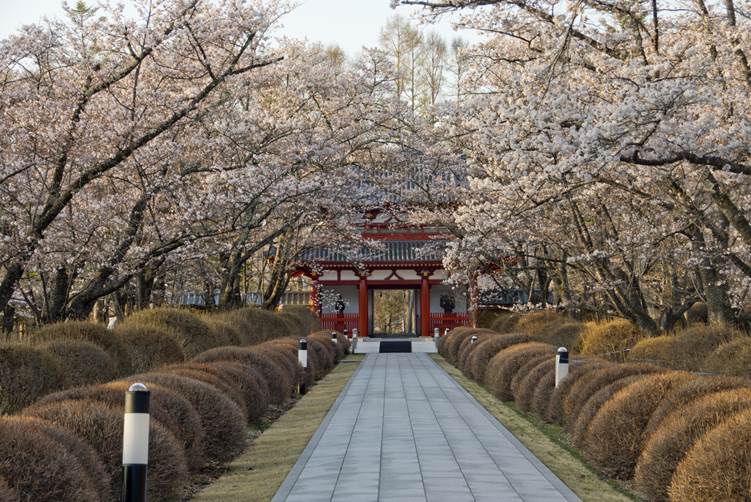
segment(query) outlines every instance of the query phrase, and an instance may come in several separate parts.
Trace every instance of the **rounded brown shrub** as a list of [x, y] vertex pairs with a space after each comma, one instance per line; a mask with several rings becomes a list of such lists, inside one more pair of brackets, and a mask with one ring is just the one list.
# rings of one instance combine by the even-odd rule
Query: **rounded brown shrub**
[[646, 376], [622, 389], [603, 405], [591, 421], [581, 440], [582, 449], [586, 456], [609, 477], [626, 480], [631, 478], [645, 438], [643, 433], [650, 417], [664, 395], [680, 382], [693, 377], [689, 374], [680, 372], [672, 372]]
[[737, 389], [724, 391], [704, 396], [679, 409], [675, 409], [662, 423], [646, 442], [636, 467], [634, 481], [638, 490], [646, 495], [650, 501], [667, 501], [667, 490], [677, 467], [693, 444], [707, 432], [728, 418], [751, 407], [751, 389]]
[[237, 385], [233, 382], [218, 376], [212, 371], [206, 367], [196, 364], [189, 368], [179, 365], [165, 367], [160, 369], [160, 373], [169, 373], [200, 381], [209, 385], [215, 388], [232, 401], [241, 411], [245, 420], [249, 420], [246, 413], [247, 407], [244, 396]]
[[490, 336], [477, 343], [477, 347], [474, 348], [468, 356], [466, 365], [469, 369], [470, 376], [476, 380], [484, 383], [487, 366], [491, 359], [499, 352], [513, 345], [530, 341], [529, 335], [524, 334], [499, 334]]
[[210, 363], [222, 371], [233, 374], [240, 384], [240, 389], [244, 393], [246, 402], [248, 407], [247, 412], [248, 418], [250, 422], [258, 422], [268, 410], [270, 399], [269, 387], [266, 381], [257, 369], [248, 367], [239, 363], [227, 362]]
[[[239, 337], [240, 341], [238, 345], [245, 346], [262, 342], [264, 339], [264, 332], [263, 323], [255, 322], [253, 314], [248, 314], [248, 310], [257, 311], [261, 309], [253, 308], [246, 308], [244, 309], [234, 310], [223, 312], [219, 315], [215, 315], [211, 317], [227, 324], [233, 328]], [[268, 316], [273, 316], [269, 312]]]
[[303, 370], [300, 367], [298, 360], [299, 339], [283, 338], [265, 342], [262, 346], [273, 348], [285, 356], [286, 362], [285, 366], [289, 368], [290, 363], [294, 368], [294, 372], [297, 376], [298, 383], [303, 383], [310, 387], [315, 381], [316, 376], [319, 371], [317, 368], [318, 360], [317, 356], [313, 351], [309, 351], [308, 355], [307, 368]]
[[[517, 376], [518, 382], [515, 387], [512, 382], [512, 389], [514, 396], [514, 400], [518, 407], [524, 411], [531, 411], [535, 392], [538, 386], [542, 383], [542, 379], [555, 368], [555, 359], [548, 358], [537, 361], [535, 365], [526, 371], [520, 371]], [[550, 391], [551, 395], [554, 384], [554, 377], [553, 382], [549, 383], [551, 387]], [[523, 374], [523, 377], [518, 377]]]
[[200, 316], [188, 310], [173, 308], [156, 308], [137, 312], [125, 321], [126, 325], [132, 322], [159, 327], [170, 332], [179, 343], [186, 358], [190, 358], [199, 353], [215, 347], [229, 345], [230, 341], [217, 332], [212, 331], [208, 325], [202, 320]]
[[[471, 377], [469, 365], [469, 359], [471, 355], [481, 342], [491, 337], [499, 336], [496, 333], [490, 330], [479, 330], [468, 337], [464, 338], [460, 344], [457, 353], [455, 365], [467, 376]], [[472, 341], [472, 336], [476, 336], [474, 343]]]
[[[180, 374], [180, 369], [207, 373], [220, 380], [224, 386], [230, 386], [232, 395], [237, 395], [241, 398], [247, 418], [250, 423], [257, 421], [267, 410], [269, 397], [268, 385], [257, 370], [237, 363], [225, 362], [216, 362], [212, 363], [187, 363], [174, 367], [163, 368], [166, 372], [176, 368]], [[186, 371], [185, 376], [191, 377]], [[205, 382], [212, 384], [209, 380]], [[239, 404], [236, 400], [232, 400]]]
[[34, 342], [40, 342], [64, 339], [86, 341], [93, 343], [107, 352], [115, 361], [117, 365], [115, 372], [118, 376], [133, 372], [126, 346], [120, 338], [100, 324], [88, 322], [62, 322], [44, 326], [30, 336]]
[[286, 374], [291, 376], [294, 384], [300, 383], [304, 377], [303, 370], [298, 361], [297, 350], [293, 352], [283, 345], [270, 342], [267, 342], [251, 348], [260, 355], [274, 361], [284, 370]]
[[21, 502], [20, 496], [17, 491], [10, 487], [3, 477], [0, 476], [0, 500], [7, 502]]
[[575, 446], [580, 446], [582, 438], [590, 423], [601, 407], [619, 391], [634, 382], [644, 377], [646, 374], [637, 374], [619, 379], [598, 389], [583, 405], [576, 416], [571, 418], [572, 422], [569, 427], [570, 433], [570, 440]]
[[294, 375], [290, 375], [276, 362], [259, 354], [251, 348], [227, 347], [220, 347], [200, 354], [194, 358], [194, 362], [212, 362], [225, 361], [241, 363], [259, 371], [267, 383], [270, 395], [270, 402], [274, 404], [281, 404], [291, 396], [294, 389]]
[[[110, 475], [111, 500], [120, 500], [122, 496], [122, 452], [123, 414], [100, 402], [84, 400], [71, 400], [52, 403], [42, 406], [36, 406], [28, 410], [29, 414], [49, 421], [78, 435], [97, 451], [106, 471]], [[173, 435], [156, 420], [151, 420], [149, 430], [149, 468], [147, 489], [149, 498], [168, 501], [180, 501], [188, 479], [188, 471], [183, 450]]]
[[437, 341], [437, 348], [440, 355], [446, 359], [448, 359], [448, 355], [447, 351], [449, 342], [453, 337], [460, 336], [473, 328], [462, 326], [453, 329], [448, 332], [445, 336], [443, 334]]
[[112, 357], [100, 347], [90, 342], [75, 340], [60, 339], [43, 343], [39, 347], [53, 356], [65, 374], [69, 385], [77, 386], [98, 383], [111, 380], [117, 376], [114, 371], [116, 366]]
[[98, 496], [101, 500], [105, 500], [109, 497], [110, 489], [110, 478], [96, 451], [85, 441], [80, 437], [63, 428], [59, 427], [52, 423], [35, 417], [25, 416], [19, 418], [24, 421], [32, 423], [42, 432], [46, 434], [59, 443], [64, 446], [67, 451], [74, 456], [91, 482]]
[[508, 314], [499, 315], [493, 322], [490, 327], [494, 331], [501, 334], [510, 333], [514, 331], [515, 324], [522, 316], [521, 314], [513, 313], [506, 313]]
[[547, 344], [543, 344], [539, 342], [529, 342], [520, 344], [504, 349], [493, 357], [488, 365], [486, 373], [486, 384], [493, 394], [500, 399], [507, 401], [513, 398], [511, 391], [511, 382], [516, 373], [527, 360], [539, 356], [546, 355], [552, 358], [555, 352], [555, 348]]
[[562, 423], [569, 426], [573, 424], [581, 409], [588, 400], [594, 394], [600, 389], [620, 379], [639, 374], [645, 374], [663, 371], [659, 366], [643, 363], [631, 363], [629, 364], [619, 364], [596, 369], [588, 374], [586, 378], [579, 379], [573, 385], [562, 405]]
[[529, 405], [529, 411], [541, 418], [545, 420], [547, 411], [550, 404], [555, 387], [555, 369], [554, 364], [545, 373], [541, 375], [534, 387]]
[[670, 501], [712, 502], [717, 501], [748, 501], [751, 487], [751, 410], [746, 410], [727, 419], [704, 435], [693, 445], [677, 468], [668, 491]]
[[519, 367], [511, 382], [511, 393], [514, 401], [518, 407], [521, 400], [521, 386], [526, 377], [533, 371], [533, 369], [542, 363], [547, 362], [555, 362], [555, 356], [551, 356], [548, 354], [542, 354], [530, 358]]
[[214, 333], [214, 337], [219, 340], [227, 340], [227, 344], [235, 346], [245, 345], [243, 338], [239, 329], [235, 327], [229, 322], [216, 316], [203, 316], [202, 318], [209, 328]]
[[522, 315], [516, 322], [514, 327], [516, 332], [524, 332], [533, 336], [538, 333], [547, 329], [553, 326], [558, 326], [570, 319], [564, 315], [551, 310], [541, 310], [543, 311], [532, 312]]
[[119, 325], [115, 330], [116, 334], [121, 337], [126, 347], [132, 363], [133, 371], [138, 372], [148, 371], [164, 365], [178, 363], [186, 360], [180, 343], [170, 330], [156, 325], [142, 323], [132, 320], [127, 323]]
[[301, 305], [285, 305], [282, 310], [282, 313], [294, 316], [299, 319], [303, 326], [305, 334], [321, 330], [319, 318], [311, 311], [309, 307]]
[[[9, 487], [6, 491], [12, 490], [25, 501], [54, 502], [97, 502], [100, 498], [96, 486], [79, 458], [64, 444], [57, 440], [42, 427], [37, 420], [30, 420], [26, 417], [0, 417], [0, 478], [4, 478]], [[61, 435], [73, 436], [70, 432]]]
[[344, 347], [339, 344], [337, 339], [337, 345], [332, 344], [331, 330], [323, 330], [311, 334], [307, 336], [308, 341], [315, 340], [322, 343], [330, 354], [334, 361], [335, 364], [345, 356]]
[[315, 379], [319, 379], [326, 375], [334, 366], [334, 358], [333, 351], [327, 344], [315, 339], [309, 339], [308, 352], [310, 358], [311, 353], [316, 359], [316, 366], [318, 373]]
[[719, 346], [707, 357], [702, 369], [705, 371], [735, 375], [748, 375], [751, 367], [751, 337], [743, 336]]
[[66, 386], [68, 381], [64, 371], [52, 355], [46, 351], [41, 349], [19, 344], [0, 345], [0, 414], [8, 414], [13, 413], [30, 404], [42, 396], [55, 391]]
[[670, 390], [663, 398], [658, 406], [652, 414], [644, 432], [647, 436], [660, 427], [662, 421], [675, 410], [680, 409], [697, 399], [706, 395], [727, 390], [751, 386], [749, 381], [738, 377], [724, 376], [704, 376], [690, 379], [680, 383]]
[[462, 342], [476, 332], [474, 328], [460, 327], [450, 331], [449, 334], [441, 338], [440, 347], [443, 356], [449, 363], [454, 364], [456, 363], [456, 357]]
[[286, 326], [286, 336], [292, 336], [297, 338], [304, 337], [308, 334], [305, 327], [304, 323], [295, 315], [284, 312], [276, 313], [277, 317], [282, 320]]
[[606, 363], [601, 360], [585, 360], [571, 360], [570, 363], [569, 375], [559, 383], [559, 386], [554, 388], [548, 400], [547, 408], [544, 413], [544, 419], [550, 423], [563, 424], [563, 403], [567, 400], [573, 386], [581, 379], [586, 379], [591, 372], [600, 367], [609, 365], [612, 363]]
[[708, 356], [720, 345], [738, 336], [738, 333], [731, 328], [719, 325], [695, 325], [671, 335], [666, 335], [644, 339], [638, 342], [631, 350], [629, 354], [629, 359], [650, 360], [673, 369], [699, 370]]
[[623, 361], [626, 357], [625, 349], [629, 349], [645, 337], [644, 333], [627, 320], [619, 319], [610, 321], [597, 323], [593, 322], [586, 323], [581, 339], [581, 353], [587, 355], [597, 355], [613, 361]]
[[569, 321], [546, 324], [530, 336], [533, 340], [548, 343], [557, 347], [566, 347], [570, 353], [579, 352], [581, 343], [581, 338], [584, 327], [584, 324], [576, 321]]
[[[191, 402], [176, 391], [160, 385], [150, 384], [148, 387], [150, 391], [150, 414], [173, 434], [184, 450], [189, 469], [193, 471], [199, 471], [206, 463], [205, 443], [205, 434], [200, 415]], [[108, 383], [96, 387], [104, 391], [95, 393], [89, 398], [102, 401], [119, 410], [124, 404], [123, 399], [125, 392], [134, 381], [128, 380]]]
[[[452, 343], [448, 348], [448, 355], [453, 364], [461, 369], [462, 361], [465, 352], [470, 348], [474, 349], [477, 343], [486, 337], [497, 334], [491, 330], [479, 329], [472, 329], [467, 332], [467, 336], [461, 336], [454, 338]], [[472, 344], [472, 339], [473, 335], [477, 337], [475, 344]]]
[[149, 386], [158, 385], [173, 391], [188, 401], [199, 415], [201, 426], [204, 432], [204, 452], [209, 459], [224, 462], [229, 461], [243, 451], [246, 442], [245, 419], [243, 412], [236, 404], [214, 387], [201, 381], [169, 373], [153, 372], [132, 377], [130, 381], [142, 382]]
[[[148, 386], [151, 394], [150, 401], [150, 414], [157, 421], [172, 432], [185, 451], [186, 459], [191, 470], [197, 470], [201, 468], [205, 461], [203, 450], [203, 442], [204, 434], [199, 415], [188, 401], [169, 389], [153, 384]], [[121, 413], [123, 413], [125, 394], [131, 383], [120, 381], [97, 386], [77, 387], [47, 395], [35, 403], [30, 409], [56, 402], [74, 400], [81, 400], [98, 401]]]

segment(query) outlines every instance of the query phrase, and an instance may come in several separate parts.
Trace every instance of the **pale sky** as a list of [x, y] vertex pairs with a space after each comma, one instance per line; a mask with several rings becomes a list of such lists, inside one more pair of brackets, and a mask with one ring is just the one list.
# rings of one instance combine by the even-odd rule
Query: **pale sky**
[[[359, 51], [362, 46], [376, 46], [381, 28], [389, 17], [398, 12], [407, 17], [412, 10], [402, 7], [393, 11], [389, 5], [389, 0], [300, 0], [300, 6], [294, 11], [283, 19], [284, 29], [278, 33], [297, 38], [306, 38], [312, 41], [320, 41], [325, 44], [338, 43], [350, 56]], [[55, 17], [62, 13], [62, 0], [0, 0], [0, 39], [5, 37], [23, 25], [40, 20], [45, 16]], [[438, 25], [430, 28], [444, 35], [448, 42], [455, 37], [460, 36], [470, 41], [475, 39], [472, 33], [458, 33], [453, 30], [448, 20], [444, 20]], [[91, 4], [96, 4], [96, 0], [87, 0]], [[129, 0], [122, 0], [127, 4]], [[71, 4], [75, 1], [69, 0]]]

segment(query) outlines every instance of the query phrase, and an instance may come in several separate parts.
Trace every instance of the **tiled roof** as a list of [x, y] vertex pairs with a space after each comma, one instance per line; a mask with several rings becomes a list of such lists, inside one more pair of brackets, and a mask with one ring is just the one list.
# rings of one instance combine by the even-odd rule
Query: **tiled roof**
[[332, 248], [321, 248], [306, 250], [299, 256], [300, 261], [315, 262], [340, 262], [345, 263], [364, 262], [440, 262], [443, 257], [443, 250], [446, 244], [446, 240], [386, 240], [377, 248], [363, 246], [355, 253], [346, 253]]

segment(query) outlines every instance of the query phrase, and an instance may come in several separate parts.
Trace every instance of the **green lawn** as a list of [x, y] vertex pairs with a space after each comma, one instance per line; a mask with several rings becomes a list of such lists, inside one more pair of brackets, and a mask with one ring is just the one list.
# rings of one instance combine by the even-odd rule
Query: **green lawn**
[[216, 481], [197, 494], [194, 501], [248, 502], [266, 502], [271, 500], [347, 382], [357, 368], [363, 356], [349, 356], [346, 361], [340, 364], [329, 374], [319, 382], [289, 410], [260, 435], [243, 454], [230, 464], [229, 470]]
[[560, 427], [545, 423], [528, 414], [523, 413], [511, 403], [501, 401], [494, 396], [478, 383], [465, 377], [457, 368], [451, 365], [440, 356], [434, 354], [433, 359], [445, 370], [510, 431], [541, 461], [585, 502], [610, 502], [639, 500], [635, 496], [601, 478], [595, 471], [586, 464], [578, 453], [566, 442], [564, 434]]

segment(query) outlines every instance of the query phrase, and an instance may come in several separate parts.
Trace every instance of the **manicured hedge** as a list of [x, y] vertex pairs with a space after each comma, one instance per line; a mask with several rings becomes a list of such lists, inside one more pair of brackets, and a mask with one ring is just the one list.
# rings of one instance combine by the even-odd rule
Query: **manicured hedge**
[[[470, 328], [457, 328], [439, 342], [439, 352], [468, 376], [481, 382], [501, 400], [513, 399], [520, 410], [530, 412], [551, 423], [563, 426], [571, 441], [602, 475], [625, 481], [633, 480], [633, 486], [650, 501], [676, 501], [748, 500], [751, 488], [751, 381], [747, 378], [751, 360], [751, 338], [727, 327], [702, 324], [693, 325], [674, 334], [649, 339], [627, 322], [618, 320], [583, 325], [548, 312], [496, 320], [495, 325], [527, 331], [522, 334], [482, 334], [475, 345], [469, 345], [469, 337], [478, 332]], [[576, 347], [580, 329], [582, 355], [572, 355], [569, 375], [555, 388], [555, 346]], [[676, 367], [738, 374], [744, 376], [712, 375], [671, 370]]]
[[632, 348], [629, 354], [629, 359], [650, 360], [673, 369], [700, 370], [707, 357], [722, 344], [727, 342], [739, 336], [738, 332], [728, 327], [716, 325], [695, 325], [674, 334], [643, 339]]
[[111, 380], [117, 376], [115, 372], [116, 365], [114, 359], [100, 347], [90, 342], [78, 340], [59, 339], [43, 343], [39, 347], [53, 356], [66, 376], [67, 384], [73, 386], [104, 382]]
[[610, 321], [598, 323], [592, 322], [586, 324], [581, 339], [581, 353], [587, 355], [599, 355], [613, 361], [624, 361], [627, 353], [623, 349], [629, 349], [646, 336], [629, 321], [619, 319]]
[[[77, 435], [87, 441], [97, 452], [111, 480], [110, 487], [111, 500], [120, 500], [122, 496], [122, 453], [123, 413], [99, 402], [87, 400], [71, 400], [50, 403], [30, 408], [24, 413], [47, 420]], [[188, 470], [183, 451], [173, 434], [155, 420], [151, 420], [149, 430], [149, 458], [148, 497], [155, 500], [172, 501], [180, 501], [188, 479]]]
[[679, 383], [665, 395], [651, 416], [645, 430], [645, 435], [650, 435], [659, 427], [665, 418], [676, 410], [684, 408], [695, 400], [709, 394], [734, 389], [747, 388], [751, 387], [751, 381], [732, 376], [704, 376], [700, 378], [695, 378]]
[[488, 387], [493, 393], [497, 397], [502, 400], [511, 400], [513, 397], [511, 390], [512, 381], [517, 372], [529, 358], [540, 356], [545, 356], [553, 358], [555, 353], [555, 348], [550, 345], [537, 342], [528, 342], [509, 347], [501, 351], [493, 357], [488, 365], [485, 382]]
[[[54, 502], [95, 502], [101, 500], [96, 485], [91, 477], [96, 472], [87, 472], [87, 467], [76, 456], [65, 443], [56, 439], [45, 431], [46, 427], [40, 426], [36, 420], [31, 420], [25, 417], [7, 417], [0, 417], [0, 478], [4, 479], [10, 489], [25, 501]], [[75, 434], [69, 433], [70, 441], [75, 441]]]
[[664, 395], [680, 382], [693, 377], [689, 374], [680, 372], [649, 375], [632, 383], [618, 392], [602, 406], [592, 420], [582, 438], [581, 447], [586, 456], [606, 475], [618, 479], [627, 480], [631, 478], [645, 438], [643, 433], [651, 415]]
[[0, 345], [0, 414], [14, 413], [48, 393], [64, 388], [68, 385], [68, 378], [61, 366], [49, 352], [43, 349], [19, 344]]
[[125, 345], [129, 355], [133, 371], [138, 372], [148, 371], [163, 365], [181, 362], [185, 360], [185, 355], [180, 342], [170, 329], [158, 325], [131, 320], [128, 322], [120, 325], [115, 329], [115, 333], [120, 336]]
[[596, 369], [588, 374], [586, 379], [582, 378], [575, 382], [563, 403], [562, 410], [562, 423], [569, 425], [573, 424], [582, 408], [590, 397], [600, 389], [622, 378], [629, 377], [633, 375], [652, 373], [663, 371], [660, 367], [654, 365], [642, 363], [636, 363], [632, 364], [620, 364]]
[[749, 376], [749, 372], [751, 368], [751, 337], [743, 336], [717, 347], [707, 358], [702, 368], [704, 371]]
[[[134, 315], [112, 332], [92, 323], [61, 323], [40, 329], [33, 335], [33, 346], [0, 344], [0, 404], [4, 412], [22, 411], [12, 424], [3, 417], [0, 421], [17, 432], [16, 437], [0, 437], [0, 500], [80, 501], [119, 500], [122, 487], [122, 423], [125, 392], [133, 382], [142, 382], [151, 390], [151, 410], [149, 494], [151, 500], [184, 500], [188, 495], [189, 474], [214, 475], [219, 463], [229, 461], [245, 448], [247, 437], [246, 424], [265, 420], [270, 403], [281, 405], [294, 396], [297, 384], [311, 385], [349, 353], [349, 340], [338, 332], [334, 344], [329, 331], [310, 334], [309, 370], [303, 371], [297, 360], [298, 334], [318, 331], [318, 319], [306, 310], [292, 309], [283, 314], [250, 309], [207, 316], [180, 309], [155, 309]], [[124, 379], [96, 385], [85, 385], [123, 376], [123, 368], [143, 371]], [[184, 356], [205, 347], [210, 347], [187, 362]], [[12, 465], [19, 459], [24, 459], [24, 465]], [[36, 453], [31, 443], [41, 446]], [[262, 322], [253, 328], [253, 320]]]
[[749, 500], [749, 481], [751, 477], [751, 410], [746, 410], [722, 422], [699, 439], [690, 449], [676, 470], [669, 489], [669, 498], [674, 501], [708, 502]]
[[264, 357], [252, 348], [238, 347], [220, 347], [201, 353], [194, 358], [194, 362], [220, 362], [224, 361], [240, 363], [259, 371], [268, 384], [270, 395], [270, 402], [274, 404], [281, 404], [291, 397], [294, 389], [294, 381], [295, 375], [288, 374], [280, 364], [268, 357]]
[[469, 375], [476, 380], [484, 382], [487, 368], [490, 361], [498, 352], [513, 345], [530, 341], [529, 335], [524, 334], [497, 334], [485, 338], [476, 345], [468, 355], [466, 365]]
[[[638, 460], [634, 478], [635, 486], [651, 500], [658, 501], [667, 500], [667, 492], [676, 469], [694, 443], [712, 429], [728, 418], [742, 411], [751, 409], [751, 389], [735, 389], [709, 394], [695, 400], [686, 405], [676, 409], [666, 418], [649, 438]], [[725, 445], [729, 449], [737, 448], [736, 443], [732, 442]]]
[[201, 352], [215, 347], [229, 345], [231, 341], [222, 333], [211, 329], [207, 323], [203, 321], [201, 317], [187, 310], [174, 308], [157, 308], [138, 312], [125, 320], [125, 325], [132, 323], [157, 327], [167, 331], [177, 340], [186, 358], [190, 358]]
[[86, 341], [96, 344], [112, 356], [116, 363], [115, 372], [118, 376], [133, 372], [126, 346], [120, 338], [100, 324], [87, 322], [62, 322], [44, 326], [31, 335], [32, 340], [38, 343], [55, 340], [75, 340]]
[[592, 420], [599, 411], [602, 406], [614, 396], [617, 392], [649, 374], [636, 374], [618, 379], [600, 388], [593, 394], [589, 397], [575, 416], [571, 418], [571, 422], [567, 428], [569, 432], [571, 442], [577, 446], [581, 446], [582, 440]]

